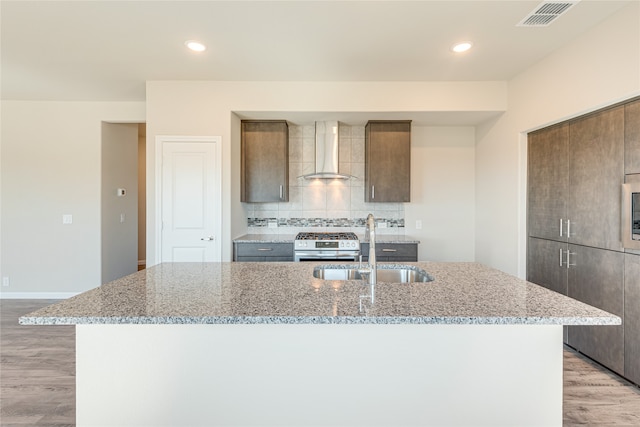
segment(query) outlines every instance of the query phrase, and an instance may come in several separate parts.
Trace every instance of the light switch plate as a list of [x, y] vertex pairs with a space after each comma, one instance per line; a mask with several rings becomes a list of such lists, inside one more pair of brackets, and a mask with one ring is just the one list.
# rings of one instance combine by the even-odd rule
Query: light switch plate
[[70, 214], [63, 214], [62, 219], [62, 223], [66, 225], [72, 224], [73, 222], [73, 216]]
[[416, 223], [415, 228], [418, 229], [422, 229], [422, 221], [420, 220], [416, 220]]

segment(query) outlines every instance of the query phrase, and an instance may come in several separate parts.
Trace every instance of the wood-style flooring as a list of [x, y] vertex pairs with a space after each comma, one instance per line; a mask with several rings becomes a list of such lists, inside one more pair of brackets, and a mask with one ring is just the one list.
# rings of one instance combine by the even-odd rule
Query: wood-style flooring
[[[75, 426], [75, 332], [73, 326], [21, 326], [16, 322], [19, 316], [55, 302], [50, 300], [0, 300], [1, 319], [0, 324], [0, 423], [1, 427], [22, 426]], [[599, 427], [620, 426], [640, 427], [640, 389], [581, 355], [566, 347], [564, 354], [564, 383], [563, 426], [595, 426]]]

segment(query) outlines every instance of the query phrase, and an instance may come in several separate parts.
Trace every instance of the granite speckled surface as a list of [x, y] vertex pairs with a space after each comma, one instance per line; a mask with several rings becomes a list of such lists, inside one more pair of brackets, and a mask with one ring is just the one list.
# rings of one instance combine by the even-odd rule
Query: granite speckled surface
[[607, 325], [621, 324], [618, 317], [499, 271], [476, 263], [435, 263], [429, 262], [405, 263], [426, 270], [435, 280], [424, 283], [380, 283], [375, 287], [376, 301], [361, 312], [359, 306], [360, 296], [368, 294], [369, 286], [361, 281], [322, 280], [313, 277], [313, 268], [327, 263], [226, 263], [168, 263], [158, 265], [104, 285], [20, 318], [20, 323], [28, 325], [93, 324], [255, 324], [263, 323], [298, 324], [524, 324]]
[[[293, 243], [296, 236], [295, 234], [246, 234], [233, 240], [233, 242], [240, 243]], [[385, 234], [376, 234], [376, 243], [386, 243], [409, 244], [419, 244], [420, 240], [410, 236], [405, 235]], [[356, 233], [360, 241], [367, 243], [369, 243], [368, 236], [363, 233]]]

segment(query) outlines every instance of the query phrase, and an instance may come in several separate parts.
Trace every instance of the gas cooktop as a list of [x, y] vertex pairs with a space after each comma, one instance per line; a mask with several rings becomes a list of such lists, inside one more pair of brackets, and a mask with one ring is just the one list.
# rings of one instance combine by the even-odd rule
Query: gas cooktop
[[352, 240], [359, 240], [355, 233], [351, 232], [301, 232], [296, 235], [295, 240], [318, 240], [329, 241]]

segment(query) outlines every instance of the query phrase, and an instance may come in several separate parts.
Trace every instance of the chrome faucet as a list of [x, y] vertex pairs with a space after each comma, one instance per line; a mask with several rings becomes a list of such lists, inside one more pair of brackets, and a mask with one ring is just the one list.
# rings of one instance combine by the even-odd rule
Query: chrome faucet
[[375, 234], [375, 220], [373, 215], [369, 214], [366, 221], [369, 235], [369, 255], [368, 259], [369, 269], [369, 284], [374, 286], [377, 282], [377, 262], [376, 257]]
[[360, 255], [360, 264], [359, 272], [361, 273], [363, 280], [368, 274], [369, 295], [360, 295], [359, 304], [359, 309], [361, 313], [366, 312], [367, 310], [363, 303], [366, 299], [370, 301], [371, 307], [375, 302], [375, 286], [377, 282], [377, 266], [375, 240], [375, 222], [373, 214], [369, 214], [366, 220], [369, 238], [369, 252], [368, 265], [365, 269], [361, 268], [362, 258]]

